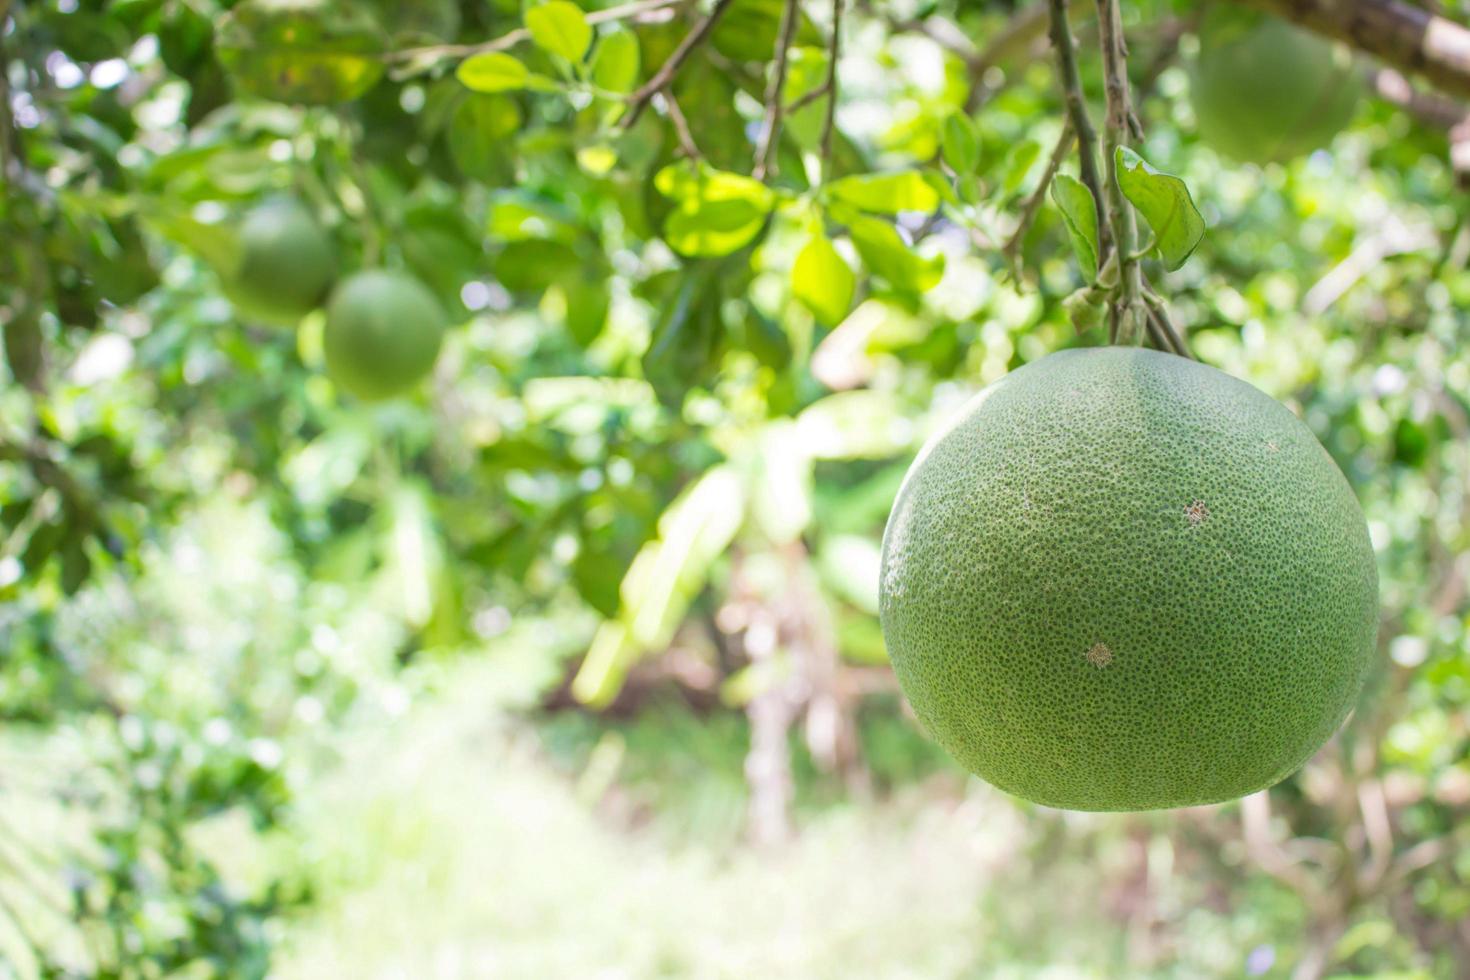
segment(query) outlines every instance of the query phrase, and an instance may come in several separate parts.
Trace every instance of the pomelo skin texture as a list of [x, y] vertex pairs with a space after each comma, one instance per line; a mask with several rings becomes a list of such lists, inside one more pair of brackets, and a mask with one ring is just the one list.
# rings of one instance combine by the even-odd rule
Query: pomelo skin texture
[[323, 340], [328, 374], [345, 389], [364, 400], [378, 400], [401, 393], [425, 377], [435, 364], [445, 328], [446, 315], [434, 296], [419, 280], [407, 274], [382, 270], [369, 270], [356, 273], [338, 285], [329, 302]]
[[1200, 52], [1193, 66], [1191, 94], [1201, 138], [1224, 154], [1242, 162], [1262, 163], [1287, 160], [1327, 145], [1350, 121], [1363, 87], [1359, 74], [1346, 50], [1277, 18], [1220, 7], [1207, 18], [1200, 31]]
[[335, 252], [329, 236], [306, 207], [291, 197], [277, 197], [264, 202], [247, 214], [239, 230], [240, 264], [226, 285], [226, 293], [240, 312], [248, 319], [292, 327], [323, 299], [335, 276]]
[[889, 653], [901, 687], [927, 731], [965, 767], [1007, 792], [1048, 806], [1084, 810], [1144, 810], [1221, 802], [1270, 786], [1297, 769], [1333, 734], [1355, 702], [1376, 645], [1377, 573], [1364, 517], [1346, 480], [1308, 428], [1279, 403], [1244, 382], [1187, 359], [1142, 349], [1104, 348], [1061, 352], [1016, 370], [980, 393], [923, 449], [900, 489], [883, 541], [880, 612]]

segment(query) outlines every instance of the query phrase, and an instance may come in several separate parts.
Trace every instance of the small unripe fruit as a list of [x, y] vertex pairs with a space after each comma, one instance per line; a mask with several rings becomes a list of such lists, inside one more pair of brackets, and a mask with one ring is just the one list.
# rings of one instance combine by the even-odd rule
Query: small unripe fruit
[[356, 396], [369, 401], [387, 398], [407, 390], [430, 373], [436, 360], [446, 325], [446, 314], [431, 292], [417, 279], [408, 274], [384, 270], [367, 270], [354, 274], [336, 287], [329, 302], [323, 338], [326, 364], [331, 379]]
[[226, 277], [225, 292], [240, 313], [248, 319], [293, 327], [303, 315], [320, 304], [335, 275], [335, 252], [330, 238], [308, 209], [293, 197], [277, 197], [263, 203], [247, 214], [239, 229], [239, 263], [233, 274]]
[[1191, 94], [1201, 138], [1223, 154], [1243, 162], [1281, 162], [1323, 147], [1350, 122], [1362, 89], [1362, 81], [1348, 50], [1277, 18], [1222, 8], [1211, 14], [1199, 31], [1200, 51], [1192, 70]]

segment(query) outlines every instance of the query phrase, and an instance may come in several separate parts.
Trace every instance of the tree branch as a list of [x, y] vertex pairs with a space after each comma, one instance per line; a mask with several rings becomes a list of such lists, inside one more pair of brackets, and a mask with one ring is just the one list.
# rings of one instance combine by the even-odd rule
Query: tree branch
[[823, 162], [823, 180], [828, 179], [830, 167], [831, 145], [835, 121], [835, 112], [838, 95], [837, 69], [841, 50], [841, 34], [843, 14], [843, 0], [832, 0], [832, 20], [828, 54], [828, 72], [823, 86], [829, 95], [820, 140], [821, 154]]
[[771, 75], [764, 96], [766, 111], [759, 141], [757, 146], [752, 177], [762, 181], [775, 170], [776, 156], [783, 119], [783, 95], [787, 76], [788, 56], [800, 15], [798, 0], [786, 0], [784, 7]]
[[1117, 180], [1116, 165], [1117, 151], [1127, 138], [1131, 111], [1126, 59], [1126, 45], [1123, 35], [1118, 0], [1097, 0], [1100, 41], [1102, 49], [1107, 107], [1104, 135], [1105, 196], [1120, 270], [1119, 292], [1114, 298], [1110, 320], [1120, 344], [1137, 344], [1146, 326], [1147, 316], [1142, 301], [1143, 294], [1141, 269], [1136, 250], [1137, 229], [1136, 217]]
[[734, 0], [716, 0], [714, 7], [685, 37], [652, 78], [630, 96], [628, 109], [621, 122], [624, 128], [630, 128], [637, 120], [654, 94], [671, 84], [686, 60], [703, 41], [731, 5]]
[[1324, 36], [1344, 42], [1400, 70], [1420, 74], [1441, 91], [1470, 98], [1470, 29], [1431, 11], [1396, 0], [1236, 0], [1247, 5], [1281, 16]]
[[1112, 238], [1109, 227], [1097, 161], [1097, 135], [1089, 116], [1075, 57], [1074, 42], [1069, 23], [1067, 0], [1049, 0], [1050, 17], [1049, 31], [1071, 129], [1077, 136], [1080, 180], [1092, 193], [1097, 213], [1100, 264], [1106, 254]]
[[1063, 161], [1075, 142], [1075, 132], [1067, 119], [1039, 183], [1024, 203], [1018, 223], [1002, 249], [1002, 255], [1007, 267], [1013, 270], [1019, 280], [1020, 252], [1023, 241]]

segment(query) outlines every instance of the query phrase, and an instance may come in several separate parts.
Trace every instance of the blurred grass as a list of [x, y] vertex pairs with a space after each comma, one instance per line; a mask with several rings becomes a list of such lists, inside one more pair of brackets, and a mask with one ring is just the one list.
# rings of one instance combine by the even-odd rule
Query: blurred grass
[[[292, 849], [276, 846], [274, 858], [317, 888], [315, 912], [287, 926], [277, 976], [284, 978], [641, 977], [1063, 977], [1140, 976], [1105, 882], [1117, 871], [1126, 817], [1025, 811], [987, 787], [941, 769], [896, 795], [876, 801], [822, 802], [810, 775], [802, 779], [801, 833], [787, 848], [763, 852], [738, 843], [745, 796], [738, 777], [743, 738], [671, 705], [643, 713], [636, 722], [603, 725], [558, 715], [532, 722], [499, 708], [495, 667], [457, 668], [443, 695], [420, 705], [391, 726], [355, 736], [341, 766], [304, 799]], [[1282, 918], [1238, 910], [1236, 918], [1177, 907], [1191, 949], [1156, 976], [1240, 975], [1250, 933]], [[1087, 847], [1116, 838], [1081, 861], [1068, 832]], [[1039, 834], [1052, 859], [1035, 860], [1032, 845]], [[247, 865], [262, 858], [236, 851], [232, 858]]]

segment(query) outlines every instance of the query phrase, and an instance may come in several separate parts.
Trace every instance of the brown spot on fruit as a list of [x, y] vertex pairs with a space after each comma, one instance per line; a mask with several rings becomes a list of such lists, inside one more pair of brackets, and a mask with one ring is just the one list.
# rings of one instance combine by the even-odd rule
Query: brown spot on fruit
[[1109, 647], [1102, 643], [1096, 643], [1086, 651], [1085, 657], [1089, 663], [1098, 668], [1103, 668], [1109, 665], [1113, 659], [1113, 654]]
[[1189, 506], [1184, 509], [1184, 514], [1191, 526], [1198, 526], [1204, 522], [1209, 516], [1209, 511], [1205, 504], [1202, 500], [1195, 500]]

